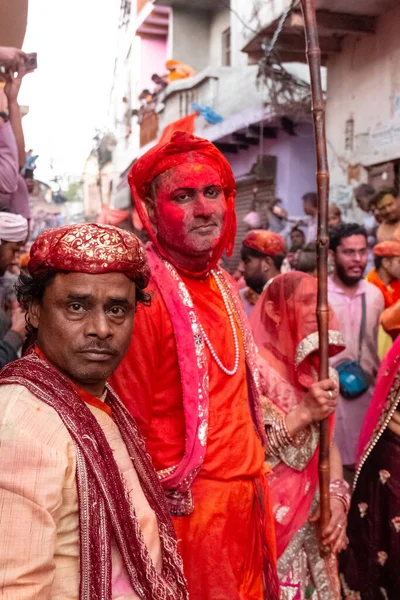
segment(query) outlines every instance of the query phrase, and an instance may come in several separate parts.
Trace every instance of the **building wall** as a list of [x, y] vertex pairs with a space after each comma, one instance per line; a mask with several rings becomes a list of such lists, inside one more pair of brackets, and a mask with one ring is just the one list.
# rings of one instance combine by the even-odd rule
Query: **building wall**
[[[241, 67], [220, 67], [216, 68], [210, 67], [193, 78], [172, 83], [167, 89], [164, 100], [165, 108], [159, 114], [160, 131], [170, 123], [193, 112], [191, 105], [193, 101], [201, 105], [210, 106], [226, 120], [231, 116], [242, 112], [247, 109], [262, 109], [262, 97], [256, 85], [257, 66], [243, 66]], [[216, 126], [207, 124], [203, 117], [198, 117], [196, 125], [206, 137], [214, 131]]]
[[222, 66], [222, 35], [224, 31], [230, 27], [230, 13], [229, 9], [222, 9], [224, 10], [219, 10], [212, 15], [210, 26], [210, 57], [209, 64], [213, 67]]
[[[251, 39], [255, 37], [256, 32], [271, 24], [274, 20], [278, 18], [291, 2], [291, 0], [231, 0], [231, 6], [232, 10], [231, 23], [232, 31], [236, 32], [233, 38], [235, 42], [236, 50], [236, 56], [240, 61], [240, 51]], [[235, 14], [236, 13], [240, 16], [240, 20]], [[247, 55], [243, 56], [247, 61]]]
[[162, 75], [166, 72], [165, 64], [167, 57], [167, 43], [166, 39], [156, 38], [146, 39], [141, 37], [140, 44], [140, 66], [138, 70], [139, 72], [139, 89], [142, 90], [148, 88], [151, 92], [154, 88], [154, 84], [151, 80], [151, 76], [155, 73]]
[[[400, 72], [398, 67], [400, 59], [400, 42], [398, 28], [400, 17], [400, 5], [379, 18], [376, 35], [345, 39], [341, 53], [331, 58], [328, 64], [327, 127], [328, 148], [330, 160], [332, 191], [331, 195], [333, 199], [345, 195], [348, 184], [348, 166], [359, 163], [365, 166], [382, 163], [400, 157]], [[354, 151], [345, 149], [345, 134], [346, 122], [350, 119], [354, 119]]]
[[197, 73], [209, 65], [210, 53], [209, 43], [210, 41], [210, 12], [199, 9], [183, 9], [176, 7], [173, 11], [171, 19], [172, 21], [172, 43], [169, 49], [172, 55], [168, 57], [190, 65]]
[[[307, 192], [316, 190], [316, 169], [315, 148], [311, 124], [302, 124], [299, 128], [300, 136], [290, 136], [284, 132], [280, 132], [278, 138], [274, 140], [264, 140], [262, 154], [267, 155], [273, 155], [277, 157], [277, 168], [275, 196], [281, 200], [291, 216], [298, 216], [303, 214], [301, 197]], [[252, 146], [247, 150], [236, 155], [228, 153], [227, 157], [232, 167], [236, 179], [249, 173], [252, 167], [256, 162], [261, 148]]]

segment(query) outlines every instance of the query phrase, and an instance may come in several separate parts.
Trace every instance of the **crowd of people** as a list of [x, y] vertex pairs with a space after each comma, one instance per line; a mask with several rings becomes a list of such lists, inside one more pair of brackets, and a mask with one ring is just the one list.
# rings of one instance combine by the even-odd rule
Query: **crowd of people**
[[[229, 162], [211, 142], [180, 131], [169, 142], [154, 146], [134, 163], [129, 178], [133, 201], [149, 240], [145, 248], [133, 233], [112, 226], [90, 223], [51, 228], [39, 234], [27, 255], [17, 262], [28, 236], [29, 216], [17, 211], [15, 197], [26, 184], [21, 172], [26, 162], [17, 98], [25, 67], [24, 53], [0, 48], [7, 107], [0, 115], [0, 335], [0, 598], [30, 600], [37, 598], [179, 600], [281, 600], [396, 599], [399, 590], [400, 480], [396, 457], [400, 456], [400, 339], [400, 201], [394, 189], [374, 190], [364, 183], [355, 192], [355, 200], [366, 215], [363, 223], [344, 223], [338, 205], [329, 207], [329, 378], [319, 382], [316, 257], [317, 197], [313, 191], [303, 196], [305, 219], [294, 223], [277, 203], [271, 209], [270, 229], [250, 229], [242, 243], [240, 268], [233, 278], [220, 267], [224, 253], [231, 254], [236, 237], [235, 182]], [[318, 482], [319, 422], [328, 418], [330, 441], [330, 521], [321, 531]]]
[[29, 71], [28, 58], [21, 50], [0, 46], [0, 217], [0, 367], [18, 358], [26, 337], [25, 326], [25, 313], [17, 302], [14, 285], [19, 273], [22, 251], [27, 241], [29, 232], [30, 209], [29, 196], [33, 183], [34, 157], [31, 152], [26, 153], [22, 124], [21, 111], [18, 101], [18, 96], [23, 78]]
[[[342, 222], [340, 208], [330, 205], [329, 215], [330, 237], [328, 295], [332, 317], [329, 334], [330, 364], [338, 375], [339, 395], [336, 409], [331, 460], [337, 458], [343, 473], [343, 481], [354, 486], [348, 529], [349, 548], [340, 555], [342, 597], [352, 599], [395, 598], [399, 583], [395, 565], [399, 558], [398, 545], [400, 502], [400, 479], [395, 468], [400, 420], [396, 408], [399, 402], [397, 377], [400, 340], [396, 343], [400, 328], [400, 201], [394, 188], [384, 188], [378, 191], [363, 183], [355, 191], [355, 200], [366, 215], [362, 224]], [[269, 230], [251, 230], [243, 241], [240, 266], [236, 274], [241, 296], [259, 350], [266, 395], [286, 412], [296, 405], [287, 386], [293, 386], [302, 374], [302, 352], [310, 353], [318, 342], [315, 315], [317, 288], [317, 251], [315, 242], [307, 242], [316, 236], [316, 194], [304, 195], [304, 210], [309, 219], [292, 227], [285, 240], [283, 236]], [[293, 568], [299, 574], [303, 568], [317, 565], [317, 551], [305, 561], [304, 556], [310, 554], [310, 537], [303, 543], [311, 524], [306, 517], [286, 549], [280, 550], [281, 541], [279, 511], [288, 506], [287, 515], [300, 514], [295, 499], [308, 506], [293, 482], [287, 489], [293, 491], [295, 497], [274, 504], [278, 541], [278, 570], [281, 581], [285, 571], [293, 585]], [[282, 497], [285, 468], [290, 467], [293, 479], [302, 469], [298, 454], [292, 454], [289, 460], [280, 456], [272, 480], [280, 475], [278, 499]], [[291, 282], [300, 279], [313, 302], [312, 309], [301, 286]], [[336, 598], [335, 593], [325, 596], [318, 590], [316, 598]], [[311, 385], [300, 381], [303, 391]], [[331, 464], [331, 471], [336, 473], [336, 464]], [[303, 590], [299, 598], [308, 597]], [[282, 288], [278, 295], [278, 281]], [[305, 465], [311, 469], [311, 461]], [[303, 557], [299, 551], [303, 545]]]

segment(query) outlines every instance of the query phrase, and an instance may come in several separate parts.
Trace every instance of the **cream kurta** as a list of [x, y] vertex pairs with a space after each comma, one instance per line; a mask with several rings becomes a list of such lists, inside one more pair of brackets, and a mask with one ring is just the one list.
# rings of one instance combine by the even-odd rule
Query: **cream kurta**
[[[76, 481], [76, 456], [74, 443], [55, 410], [38, 399], [25, 388], [17, 385], [0, 385], [0, 599], [5, 600], [74, 600], [79, 598], [79, 558], [78, 501]], [[131, 501], [139, 520], [144, 539], [157, 570], [161, 571], [161, 552], [156, 515], [148, 504], [117, 426], [105, 412], [89, 406], [106, 436], [127, 487]], [[132, 600], [138, 598], [131, 587], [119, 551], [114, 541], [112, 551], [112, 598], [118, 600]]]

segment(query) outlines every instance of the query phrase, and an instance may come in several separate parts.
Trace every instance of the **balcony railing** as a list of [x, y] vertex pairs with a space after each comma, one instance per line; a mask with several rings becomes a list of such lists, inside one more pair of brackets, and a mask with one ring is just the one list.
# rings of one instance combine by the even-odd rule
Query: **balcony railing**
[[159, 111], [159, 128], [160, 132], [169, 124], [194, 112], [192, 103], [213, 108], [224, 120], [246, 109], [261, 108], [263, 97], [256, 84], [257, 66], [245, 66], [243, 67], [230, 67], [208, 68], [193, 77], [175, 82], [169, 85], [160, 98]]

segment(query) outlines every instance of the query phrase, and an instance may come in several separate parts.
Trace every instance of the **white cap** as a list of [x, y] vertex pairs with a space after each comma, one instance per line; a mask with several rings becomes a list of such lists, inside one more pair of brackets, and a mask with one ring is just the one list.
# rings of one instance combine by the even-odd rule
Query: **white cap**
[[22, 242], [26, 240], [28, 233], [28, 223], [27, 219], [20, 215], [4, 212], [0, 212], [0, 240], [10, 242]]

